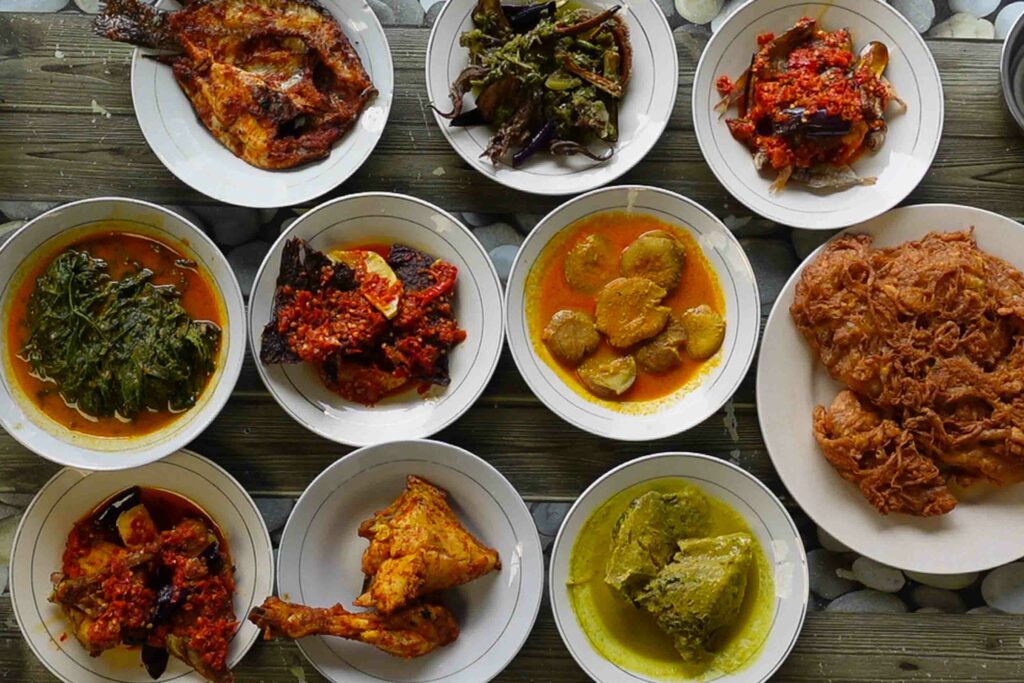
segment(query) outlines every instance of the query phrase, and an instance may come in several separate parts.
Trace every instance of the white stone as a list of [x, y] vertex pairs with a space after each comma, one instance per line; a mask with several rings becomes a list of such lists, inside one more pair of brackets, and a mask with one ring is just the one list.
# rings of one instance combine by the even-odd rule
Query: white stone
[[897, 592], [905, 585], [905, 578], [900, 570], [884, 565], [866, 557], [860, 557], [852, 564], [852, 572], [856, 580], [868, 587], [882, 592], [893, 593]]
[[237, 247], [228, 253], [227, 258], [238, 280], [243, 296], [248, 296], [251, 290], [256, 272], [270, 248], [271, 244], [261, 241], [255, 241]]
[[989, 606], [1004, 612], [1015, 614], [1024, 614], [1024, 562], [1014, 562], [994, 569], [982, 580], [981, 589], [982, 597]]
[[923, 608], [934, 608], [947, 613], [964, 613], [966, 609], [966, 604], [963, 598], [957, 593], [949, 590], [923, 585], [918, 585], [911, 590], [911, 598], [916, 605]]
[[494, 264], [500, 279], [503, 284], [507, 282], [512, 266], [514, 260], [518, 251], [517, 247], [510, 245], [503, 245], [491, 250], [489, 254], [491, 259]]
[[9, 574], [9, 568], [6, 564], [0, 567], [0, 594], [3, 594], [6, 589], [8, 584]]
[[978, 39], [992, 39], [995, 34], [995, 28], [992, 23], [984, 19], [977, 18], [970, 14], [961, 12], [954, 15], [945, 21], [934, 26], [927, 34], [932, 37], [945, 38]]
[[842, 596], [833, 601], [824, 610], [828, 612], [887, 613], [900, 613], [908, 611], [904, 602], [894, 595], [869, 589], [863, 589]]
[[474, 228], [472, 232], [482, 244], [485, 250], [490, 251], [500, 246], [507, 245], [517, 246], [523, 242], [523, 236], [511, 226], [506, 223], [492, 223], [492, 224]]
[[395, 23], [395, 15], [391, 8], [379, 0], [367, 0], [370, 7], [374, 12], [380, 22], [385, 25], [390, 25]]
[[845, 552], [850, 552], [851, 549], [836, 539], [826, 531], [820, 527], [816, 527], [816, 532], [817, 538], [821, 546], [826, 549], [831, 551], [840, 553]]
[[198, 206], [194, 209], [202, 218], [207, 230], [219, 245], [230, 247], [241, 245], [253, 239], [257, 235], [260, 225], [260, 216], [256, 210], [242, 207], [220, 205], [216, 206]]
[[950, 590], [960, 590], [973, 584], [977, 580], [979, 573], [975, 572], [956, 574], [929, 574], [917, 572], [905, 571], [906, 575], [912, 580], [924, 585]]
[[464, 222], [471, 227], [481, 227], [493, 223], [497, 217], [497, 215], [493, 214], [469, 212], [461, 212], [461, 217]]
[[955, 13], [966, 13], [976, 17], [984, 17], [994, 12], [1002, 0], [950, 0], [949, 5], [951, 11]]
[[0, 520], [0, 565], [9, 565], [14, 535], [22, 515], [16, 515]]
[[725, 0], [675, 0], [675, 8], [682, 18], [695, 24], [701, 25], [706, 24], [716, 17], [722, 8]]
[[99, 14], [99, 8], [100, 0], [74, 0], [75, 5], [83, 12], [89, 14]]
[[935, 18], [936, 12], [933, 0], [892, 0], [891, 4], [898, 11], [910, 22], [920, 34], [928, 30]]
[[434, 3], [426, 10], [425, 19], [425, 26], [433, 26], [441, 10], [445, 4], [445, 0], [440, 0]]
[[391, 9], [395, 16], [395, 23], [399, 25], [422, 26], [425, 18], [425, 12], [418, 0], [384, 0], [385, 4]]
[[1017, 20], [1024, 12], [1024, 2], [1014, 2], [1004, 6], [997, 15], [994, 24], [996, 38], [1001, 39], [1006, 38], [1009, 32]]
[[733, 11], [740, 6], [744, 4], [748, 0], [728, 0], [715, 18], [711, 21], [710, 25], [712, 32], [717, 32], [721, 26]]
[[815, 549], [807, 553], [810, 589], [817, 595], [829, 601], [855, 589], [856, 583], [839, 575], [838, 571], [845, 570], [844, 562], [841, 556], [831, 551], [823, 549]]

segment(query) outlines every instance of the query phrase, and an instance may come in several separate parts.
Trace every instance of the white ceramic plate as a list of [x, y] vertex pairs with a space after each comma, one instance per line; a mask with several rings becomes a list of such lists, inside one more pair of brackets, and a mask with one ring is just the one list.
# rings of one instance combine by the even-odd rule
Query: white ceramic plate
[[[810, 229], [835, 229], [868, 220], [895, 206], [920, 182], [934, 158], [943, 128], [943, 93], [940, 77], [929, 48], [915, 29], [895, 9], [880, 0], [861, 0], [855, 3], [817, 2], [795, 2], [791, 0], [759, 0], [746, 4], [732, 14], [710, 40], [698, 64], [694, 81], [692, 105], [695, 130], [703, 155], [720, 183], [737, 199], [758, 214], [785, 225]], [[758, 34], [769, 31], [781, 34], [802, 17], [816, 18], [826, 29], [850, 28], [856, 52], [873, 39], [886, 43], [890, 57], [886, 75], [909, 108], [902, 114], [895, 103], [887, 115], [888, 131], [884, 145], [877, 153], [866, 153], [853, 166], [859, 175], [878, 177], [877, 184], [838, 191], [814, 191], [791, 182], [781, 193], [771, 193], [769, 187], [775, 176], [755, 170], [749, 150], [731, 136], [725, 122], [713, 108], [720, 99], [714, 84], [723, 73], [735, 79], [749, 66]], [[736, 116], [734, 107], [726, 116]]]
[[10, 364], [5, 329], [0, 367], [0, 425], [20, 443], [43, 457], [63, 465], [92, 470], [110, 470], [136, 467], [159, 459], [185, 446], [205, 429], [227, 402], [238, 378], [245, 352], [244, 305], [238, 283], [226, 259], [210, 238], [197, 227], [177, 214], [154, 204], [128, 198], [95, 198], [63, 205], [41, 215], [21, 228], [0, 248], [0, 306], [7, 321], [25, 271], [36, 266], [35, 258], [44, 257], [91, 233], [90, 224], [110, 220], [131, 224], [131, 229], [150, 234], [180, 249], [198, 262], [222, 298], [224, 321], [217, 368], [196, 404], [183, 415], [150, 434], [127, 438], [104, 438], [71, 431], [46, 415], [21, 389]]
[[[628, 26], [633, 54], [632, 72], [619, 111], [620, 133], [613, 158], [600, 164], [584, 157], [557, 158], [545, 153], [539, 153], [520, 168], [514, 169], [509, 165], [494, 166], [490, 160], [480, 158], [496, 129], [491, 126], [452, 128], [448, 121], [435, 112], [434, 117], [443, 134], [465, 162], [487, 177], [513, 189], [544, 195], [563, 195], [584, 192], [613, 181], [629, 170], [645, 156], [658, 140], [672, 113], [678, 82], [678, 60], [672, 32], [663, 13], [653, 0], [632, 0], [618, 14]], [[435, 21], [427, 48], [426, 79], [429, 102], [443, 111], [450, 110], [449, 86], [468, 63], [468, 52], [459, 45], [459, 35], [472, 28], [472, 13], [477, 0], [448, 0]], [[603, 10], [614, 3], [602, 0], [594, 3], [583, 3]], [[465, 97], [465, 111], [475, 107], [472, 92]]]
[[767, 681], [788, 656], [802, 628], [808, 600], [809, 582], [806, 556], [798, 530], [782, 504], [759, 480], [738, 467], [713, 457], [691, 453], [662, 453], [638, 458], [608, 472], [587, 488], [568, 512], [552, 547], [549, 579], [552, 610], [561, 636], [573, 657], [592, 679], [601, 683], [656, 682], [656, 680], [624, 669], [606, 659], [595, 649], [577, 621], [566, 587], [572, 550], [582, 527], [594, 511], [619, 492], [646, 481], [671, 477], [681, 477], [700, 487], [705, 493], [726, 503], [742, 516], [766, 553], [773, 570], [776, 597], [771, 629], [755, 659], [733, 675], [720, 677], [712, 680], [748, 683]]
[[[45, 484], [27, 508], [16, 533], [11, 557], [10, 578], [11, 601], [21, 632], [37, 658], [59, 679], [70, 683], [144, 683], [152, 680], [141, 664], [139, 651], [120, 648], [92, 658], [70, 632], [70, 625], [60, 608], [47, 600], [52, 590], [49, 574], [59, 570], [67, 537], [74, 524], [114, 493], [136, 485], [169, 489], [197, 503], [218, 525], [227, 538], [235, 568], [236, 590], [233, 609], [241, 624], [231, 644], [228, 657], [229, 666], [237, 664], [259, 636], [259, 629], [245, 619], [248, 612], [274, 590], [273, 559], [269, 535], [260, 513], [251, 498], [232, 476], [209, 460], [188, 451], [180, 451], [159, 462], [128, 471], [85, 473], [65, 467]], [[206, 680], [172, 656], [160, 681], [199, 683]]]
[[454, 643], [411, 661], [393, 657], [365, 644], [331, 637], [310, 637], [297, 641], [301, 650], [322, 675], [337, 683], [433, 683], [470, 681], [484, 683], [500, 673], [520, 649], [535, 622], [543, 592], [543, 559], [539, 536], [528, 509], [512, 485], [491, 465], [465, 450], [436, 441], [419, 440], [389, 443], [363, 448], [335, 462], [311, 483], [296, 505], [285, 528], [278, 555], [279, 595], [303, 604], [328, 607], [340, 602], [350, 610], [352, 601], [362, 592], [361, 556], [368, 543], [356, 534], [360, 523], [388, 505], [404, 491], [407, 475], [418, 475], [448, 492], [448, 501], [462, 522], [481, 542], [499, 551], [502, 569], [444, 593], [443, 600], [457, 618], [461, 634]]
[[[731, 397], [749, 369], [757, 343], [760, 313], [759, 295], [754, 273], [741, 246], [729, 230], [711, 213], [693, 201], [663, 189], [639, 186], [619, 186], [594, 191], [566, 202], [545, 217], [523, 243], [512, 266], [506, 293], [507, 336], [516, 365], [533, 392], [554, 412], [576, 427], [600, 436], [627, 441], [651, 440], [681, 433], [707, 419]], [[536, 353], [530, 336], [525, 289], [530, 270], [550, 240], [577, 221], [599, 212], [623, 210], [649, 214], [692, 233], [717, 275], [725, 301], [726, 335], [715, 365], [701, 376], [697, 384], [651, 404], [651, 410], [627, 412], [616, 410], [585, 398], [572, 388]]]
[[[431, 204], [409, 196], [385, 193], [368, 193], [331, 200], [307, 212], [286, 230], [270, 250], [256, 276], [249, 302], [249, 336], [261, 377], [278, 403], [304, 426], [326, 438], [357, 447], [390, 440], [427, 437], [435, 433], [461, 416], [481, 394], [496, 368], [503, 341], [502, 285], [487, 253], [472, 233], [452, 216]], [[350, 402], [328, 390], [310, 365], [265, 365], [258, 361], [262, 330], [271, 318], [274, 292], [284, 243], [295, 236], [322, 250], [357, 245], [403, 243], [455, 265], [459, 269], [453, 310], [461, 328], [467, 332], [467, 339], [452, 350], [449, 357], [451, 382], [448, 387], [433, 386], [424, 396], [412, 390], [387, 398], [371, 408]]]
[[[796, 282], [805, 267], [820, 252], [815, 252], [799, 267], [782, 290], [767, 323], [758, 366], [757, 383], [758, 416], [770, 456], [788, 490], [801, 507], [824, 530], [860, 554], [892, 566], [925, 573], [955, 573], [984, 570], [1024, 556], [1024, 537], [1016, 530], [1024, 512], [1024, 485], [1008, 486], [1000, 489], [983, 487], [960, 502], [950, 514], [925, 519], [901, 514], [881, 516], [862, 496], [853, 484], [845, 481], [825, 459], [812, 433], [812, 411], [816, 405], [828, 405], [843, 386], [832, 379], [793, 323], [788, 309], [793, 302]], [[876, 247], [889, 247], [922, 237], [931, 231], [958, 231], [974, 227], [979, 247], [1024, 270], [1024, 227], [1010, 219], [978, 209], [955, 205], [923, 205], [900, 208], [847, 231], [870, 234]]]
[[[230, 204], [261, 208], [286, 206], [309, 201], [333, 189], [350, 177], [369, 156], [381, 135], [388, 117], [393, 97], [394, 79], [389, 46], [381, 25], [365, 0], [318, 0], [336, 19], [358, 55], [378, 92], [362, 111], [353, 127], [336, 142], [329, 157], [288, 170], [265, 170], [254, 167], [237, 157], [213, 137], [197, 117], [191, 104], [175, 80], [170, 67], [145, 57], [151, 50], [135, 49], [132, 59], [131, 88], [134, 107], [141, 130], [154, 153], [177, 178], [203, 194]], [[172, 0], [161, 0], [161, 9], [178, 9], [180, 5]]]

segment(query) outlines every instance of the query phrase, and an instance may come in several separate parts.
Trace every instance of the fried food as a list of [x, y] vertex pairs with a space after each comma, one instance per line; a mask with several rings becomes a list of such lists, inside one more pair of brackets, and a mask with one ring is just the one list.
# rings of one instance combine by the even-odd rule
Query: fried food
[[666, 290], [646, 278], [636, 277], [620, 277], [608, 283], [598, 294], [596, 301], [596, 317], [598, 330], [606, 335], [610, 344], [618, 348], [625, 348], [655, 336], [664, 328], [667, 323], [671, 309], [659, 304], [666, 295]]
[[482, 544], [464, 528], [447, 502], [445, 492], [419, 477], [410, 475], [404, 492], [388, 507], [360, 525], [359, 535], [371, 541], [363, 555], [362, 570], [370, 579], [369, 589], [353, 603], [359, 606], [375, 608], [383, 614], [390, 614], [426, 595], [467, 583], [501, 567], [498, 552]]
[[275, 597], [268, 597], [261, 606], [253, 608], [248, 619], [264, 631], [265, 638], [279, 637], [297, 639], [313, 635], [326, 635], [361, 641], [395, 656], [410, 658], [421, 656], [455, 641], [460, 633], [453, 614], [443, 606], [432, 604], [412, 604], [389, 615], [373, 612], [351, 613], [339, 604], [329, 608], [317, 608], [283, 601]]
[[328, 156], [333, 143], [347, 131], [376, 92], [367, 72], [334, 17], [312, 0], [189, 0], [180, 11], [159, 12], [140, 0], [107, 0], [105, 12], [96, 19], [96, 31], [113, 40], [176, 52], [158, 58], [172, 67], [173, 73], [206, 128], [236, 156], [261, 169], [285, 169]]
[[978, 248], [970, 231], [950, 233], [930, 233], [921, 239], [887, 249], [874, 248], [868, 235], [847, 235], [832, 242], [801, 276], [791, 310], [795, 323], [835, 379], [850, 387], [827, 408], [817, 407], [814, 418], [815, 435], [827, 458], [846, 479], [856, 482], [865, 496], [881, 513], [900, 512], [926, 516], [948, 513], [957, 502], [946, 486], [948, 479], [964, 486], [980, 480], [999, 486], [1024, 481], [1024, 273]]

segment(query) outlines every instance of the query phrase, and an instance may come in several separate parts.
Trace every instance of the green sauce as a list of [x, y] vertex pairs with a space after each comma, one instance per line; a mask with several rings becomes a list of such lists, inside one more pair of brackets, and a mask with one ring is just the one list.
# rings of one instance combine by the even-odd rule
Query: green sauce
[[699, 665], [691, 665], [683, 662], [673, 646], [671, 637], [661, 630], [649, 614], [635, 607], [610, 588], [604, 581], [604, 570], [610, 555], [612, 530], [617, 520], [632, 500], [647, 492], [675, 493], [698, 487], [681, 478], [664, 478], [636, 485], [617, 494], [606, 502], [587, 519], [572, 549], [568, 586], [569, 597], [578, 621], [596, 650], [609, 660], [627, 670], [663, 680], [701, 680], [740, 670], [752, 662], [766, 640], [771, 623], [775, 599], [771, 567], [763, 550], [743, 518], [735, 510], [719, 500], [707, 495], [711, 510], [711, 536], [744, 531], [754, 537], [754, 558], [740, 615], [711, 659]]

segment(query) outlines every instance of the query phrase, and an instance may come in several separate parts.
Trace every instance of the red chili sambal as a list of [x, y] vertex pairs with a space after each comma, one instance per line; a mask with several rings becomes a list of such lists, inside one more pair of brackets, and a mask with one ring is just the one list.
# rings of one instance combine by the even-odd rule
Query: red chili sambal
[[160, 678], [171, 654], [192, 666], [205, 678], [221, 683], [233, 680], [227, 665], [228, 646], [239, 624], [233, 612], [234, 572], [226, 539], [216, 524], [201, 508], [178, 494], [157, 488], [133, 487], [112, 496], [75, 524], [68, 536], [60, 572], [53, 576], [54, 588], [50, 601], [61, 606], [72, 624], [75, 637], [94, 656], [118, 646], [140, 647], [142, 661], [152, 678]]

